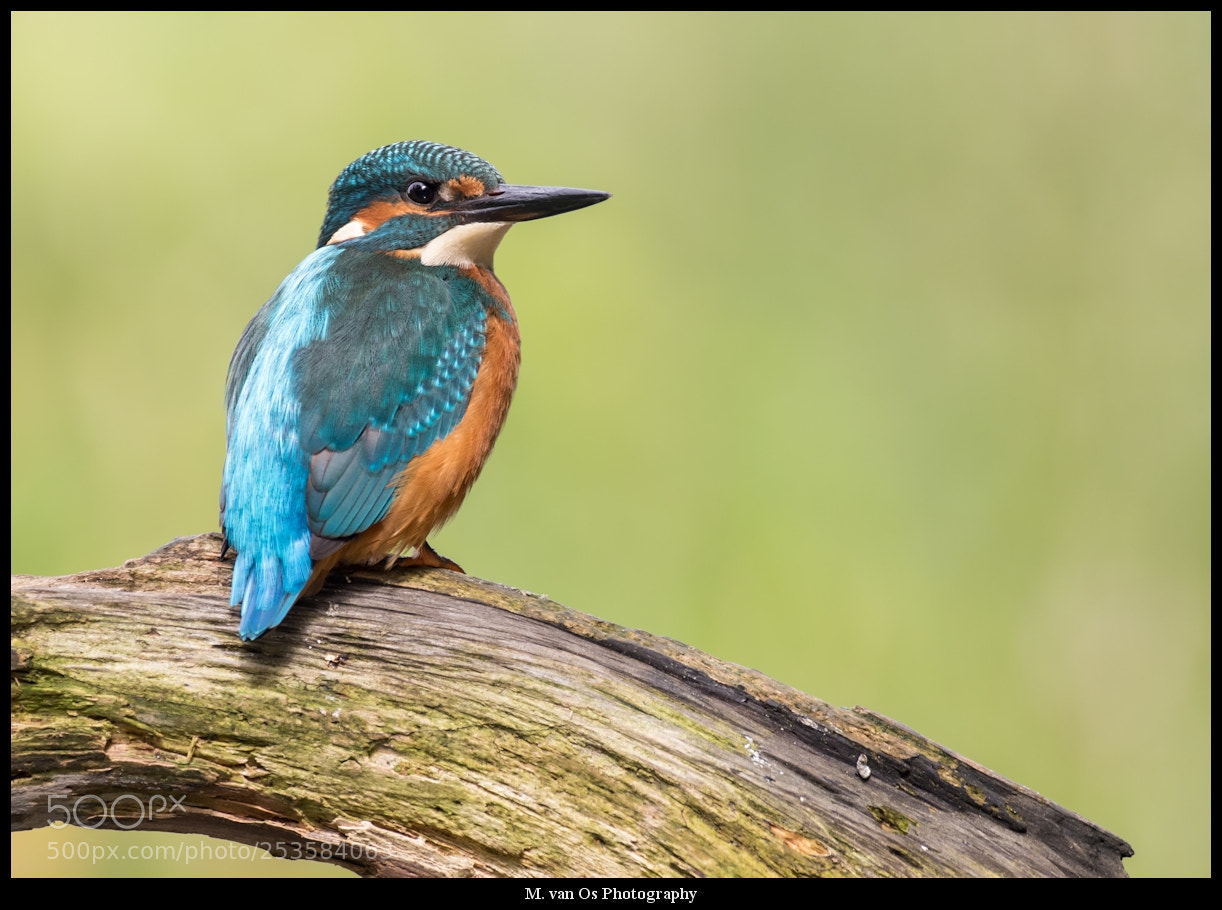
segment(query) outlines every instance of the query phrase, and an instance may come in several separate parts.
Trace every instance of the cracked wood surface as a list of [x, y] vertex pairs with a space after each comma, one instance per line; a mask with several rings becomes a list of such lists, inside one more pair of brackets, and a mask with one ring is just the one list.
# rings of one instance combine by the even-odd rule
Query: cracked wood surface
[[231, 561], [219, 561], [219, 534], [180, 539], [121, 567], [60, 578], [11, 577], [11, 830], [48, 825], [48, 796], [77, 807], [81, 822], [94, 824], [102, 801], [122, 811], [157, 793], [175, 800], [140, 829], [200, 833], [252, 844], [301, 844], [304, 855], [333, 860], [366, 875], [770, 876], [1125, 875], [1122, 862], [1133, 850], [1116, 836], [869, 710], [836, 708], [754, 672], [662, 638], [597, 620], [535, 595], [440, 570], [336, 573], [320, 595], [297, 606], [282, 625], [252, 644], [238, 640], [236, 611], [228, 606]]

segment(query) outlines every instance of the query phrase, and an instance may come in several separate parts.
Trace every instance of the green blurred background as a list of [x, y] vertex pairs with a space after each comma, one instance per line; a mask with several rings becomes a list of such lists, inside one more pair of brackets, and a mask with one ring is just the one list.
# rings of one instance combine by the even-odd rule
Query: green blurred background
[[[616, 194], [600, 207], [514, 229], [496, 264], [521, 316], [525, 361], [514, 407], [493, 459], [459, 516], [434, 542], [474, 574], [535, 591], [614, 622], [673, 637], [838, 704], [877, 709], [1127, 838], [1138, 852], [1126, 867], [1135, 875], [1211, 875], [1211, 210], [1210, 15], [288, 15], [16, 13], [12, 14], [11, 572], [53, 575], [118, 564], [182, 535], [214, 530], [224, 441], [222, 390], [229, 355], [246, 321], [314, 243], [330, 181], [358, 154], [405, 137], [446, 141], [488, 158], [513, 182], [590, 186]], [[49, 862], [46, 841], [82, 840], [78, 831], [14, 834], [12, 874], [200, 874], [213, 868]]]

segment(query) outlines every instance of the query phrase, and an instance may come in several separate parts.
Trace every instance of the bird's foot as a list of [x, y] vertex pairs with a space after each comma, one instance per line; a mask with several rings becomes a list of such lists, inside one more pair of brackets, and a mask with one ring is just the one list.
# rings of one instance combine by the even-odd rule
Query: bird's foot
[[457, 563], [438, 553], [426, 541], [410, 556], [393, 556], [388, 558], [386, 568], [404, 568], [416, 566], [446, 569], [461, 574], [467, 574]]

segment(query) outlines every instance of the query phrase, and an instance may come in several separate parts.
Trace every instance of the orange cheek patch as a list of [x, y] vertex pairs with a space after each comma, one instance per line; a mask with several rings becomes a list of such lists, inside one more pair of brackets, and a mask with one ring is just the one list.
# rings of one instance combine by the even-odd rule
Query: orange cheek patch
[[485, 193], [486, 188], [482, 181], [469, 175], [465, 175], [447, 181], [445, 185], [456, 196], [468, 198], [477, 197]]
[[365, 224], [367, 233], [374, 231], [388, 220], [402, 215], [411, 214], [425, 215], [430, 214], [422, 208], [407, 202], [399, 201], [394, 202], [386, 201], [377, 201], [360, 210], [353, 218]]

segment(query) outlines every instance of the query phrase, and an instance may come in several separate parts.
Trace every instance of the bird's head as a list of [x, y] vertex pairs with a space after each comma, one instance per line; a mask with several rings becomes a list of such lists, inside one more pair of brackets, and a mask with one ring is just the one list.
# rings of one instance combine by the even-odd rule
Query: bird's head
[[424, 264], [476, 265], [490, 268], [497, 245], [512, 224], [575, 210], [609, 198], [605, 192], [559, 187], [507, 185], [493, 165], [464, 150], [420, 140], [392, 144], [370, 152], [348, 165], [331, 186], [327, 213], [320, 233], [319, 246], [338, 243], [380, 251], [417, 250]]

